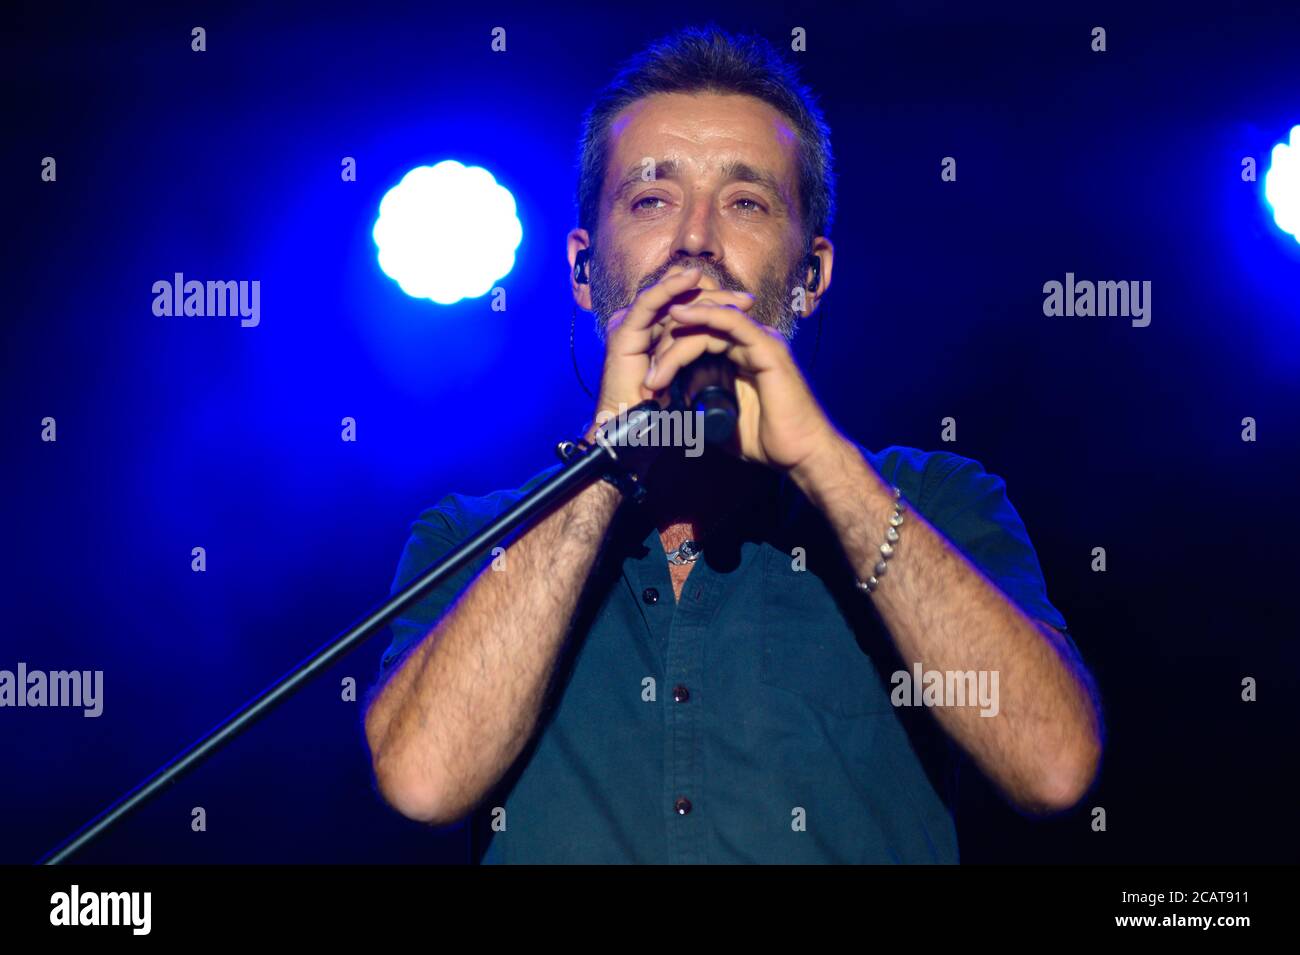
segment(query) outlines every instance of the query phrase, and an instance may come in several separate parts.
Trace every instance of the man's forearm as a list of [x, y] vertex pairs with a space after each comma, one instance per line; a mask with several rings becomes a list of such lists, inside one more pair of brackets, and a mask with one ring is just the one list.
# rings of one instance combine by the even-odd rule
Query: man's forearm
[[596, 481], [524, 534], [504, 551], [504, 570], [485, 569], [429, 633], [408, 654], [375, 697], [364, 722], [378, 784], [385, 798], [406, 816], [444, 825], [468, 813], [511, 765], [532, 734], [549, 680], [585, 583], [622, 496], [605, 481]]
[[[1093, 778], [1100, 754], [1100, 725], [1088, 676], [1062, 636], [1047, 625], [1030, 619], [915, 510], [908, 510], [882, 581], [871, 597], [905, 663], [944, 673], [972, 671], [998, 674], [998, 714], [992, 718], [981, 716], [980, 706], [938, 707], [934, 714], [941, 725], [1014, 802], [1027, 809], [1041, 811], [1066, 808], [1078, 800]], [[848, 441], [838, 444], [795, 480], [832, 525], [859, 579], [866, 580], [877, 562], [894, 501], [891, 489]]]

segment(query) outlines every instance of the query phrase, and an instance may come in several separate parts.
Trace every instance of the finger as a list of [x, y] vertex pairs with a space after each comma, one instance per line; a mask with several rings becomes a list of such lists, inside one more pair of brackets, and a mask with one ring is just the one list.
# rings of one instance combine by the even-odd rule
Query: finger
[[639, 350], [644, 351], [649, 341], [649, 329], [656, 320], [661, 309], [681, 293], [695, 287], [703, 275], [699, 268], [692, 268], [669, 274], [659, 282], [643, 290], [637, 295], [620, 325], [618, 333], [630, 346], [636, 343], [642, 343]]
[[[679, 314], [692, 314], [685, 309], [708, 307], [730, 309], [746, 315], [755, 303], [754, 297], [748, 293], [740, 292], [721, 293], [717, 292], [704, 292], [698, 299], [691, 301], [675, 301], [669, 304], [664, 311], [664, 316], [661, 322], [670, 328], [679, 327], [684, 324], [675, 317]], [[710, 297], [726, 294], [726, 298], [714, 300]], [[696, 290], [691, 290], [683, 295], [688, 295]]]
[[647, 376], [646, 387], [662, 387], [662, 383], [668, 381], [667, 372], [659, 373], [665, 357], [675, 340], [703, 332], [726, 338], [738, 346], [727, 354], [741, 369], [754, 374], [759, 374], [780, 364], [784, 340], [776, 330], [758, 323], [745, 314], [731, 308], [711, 306], [674, 306], [668, 309], [672, 323], [671, 334], [659, 339], [651, 363], [654, 376]]
[[[643, 295], [636, 305], [647, 302], [646, 308], [654, 310], [648, 329], [648, 335], [634, 323], [615, 340], [618, 329], [611, 331], [610, 346], [625, 355], [643, 354], [653, 350], [662, 339], [664, 324], [668, 321], [667, 306], [675, 302], [681, 304], [714, 304], [731, 306], [747, 312], [755, 304], [755, 296], [742, 290], [707, 288], [698, 284], [675, 291], [670, 287], [667, 291], [667, 297]], [[671, 277], [697, 272], [700, 281], [706, 277], [695, 268], [686, 272], [679, 272]], [[663, 301], [656, 310], [653, 304], [657, 301]], [[624, 325], [628, 324], [625, 317]]]
[[611, 327], [607, 347], [609, 353], [627, 357], [643, 356], [658, 342], [662, 333], [661, 323], [668, 318], [664, 310], [668, 304], [683, 294], [698, 290], [698, 284], [705, 277], [698, 267], [683, 269], [679, 267], [658, 282], [640, 292], [615, 326]]
[[699, 326], [686, 326], [668, 313], [662, 322], [652, 328], [654, 333], [650, 349], [651, 365], [654, 366], [667, 348], [672, 345], [676, 334], [680, 334], [677, 329], [694, 328], [696, 333], [706, 330]]
[[736, 358], [741, 346], [725, 336], [708, 330], [671, 336], [673, 340], [652, 358], [650, 369], [644, 382], [646, 387], [657, 391], [673, 379], [679, 370], [706, 353], [718, 354], [733, 359], [739, 367], [743, 364]]
[[686, 325], [669, 315], [660, 325], [656, 326], [656, 330], [662, 329], [662, 333], [656, 337], [655, 343], [651, 350], [651, 356], [652, 364], [658, 361], [662, 355], [674, 342], [679, 335], [708, 333], [709, 330], [697, 325]]
[[678, 295], [670, 304], [693, 305], [701, 304], [730, 305], [747, 312], [752, 308], [756, 301], [753, 295], [742, 290], [720, 289], [706, 289], [702, 287], [687, 290]]
[[739, 344], [751, 349], [770, 338], [770, 333], [747, 315], [734, 309], [692, 304], [674, 304], [668, 307], [668, 314], [683, 326], [703, 326], [728, 335]]
[[691, 288], [676, 296], [665, 308], [661, 309], [654, 323], [650, 327], [651, 335], [650, 350], [660, 341], [665, 326], [673, 323], [668, 309], [675, 305], [710, 305], [735, 308], [746, 312], [754, 307], [755, 300], [753, 296], [743, 291]]

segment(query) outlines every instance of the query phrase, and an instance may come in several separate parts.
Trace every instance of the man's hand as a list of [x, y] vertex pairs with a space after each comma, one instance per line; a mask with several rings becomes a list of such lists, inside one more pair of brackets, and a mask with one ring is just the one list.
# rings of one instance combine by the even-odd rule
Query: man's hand
[[737, 314], [752, 307], [754, 300], [748, 293], [721, 289], [698, 268], [684, 269], [680, 266], [670, 269], [660, 281], [640, 291], [630, 305], [614, 313], [607, 327], [606, 352], [595, 416], [586, 438], [590, 441], [602, 415], [617, 416], [622, 404], [628, 409], [656, 396], [656, 391], [645, 386], [653, 350], [671, 324], [666, 309], [673, 303], [707, 303], [717, 307], [725, 307]]
[[821, 456], [833, 451], [842, 439], [817, 402], [795, 362], [784, 337], [776, 329], [760, 324], [736, 308], [694, 302], [669, 305], [670, 322], [655, 344], [653, 367], [643, 382], [645, 389], [656, 393], [668, 387], [678, 370], [707, 352], [724, 355], [737, 365], [736, 389], [739, 412], [735, 449], [741, 458], [791, 472], [806, 470]]

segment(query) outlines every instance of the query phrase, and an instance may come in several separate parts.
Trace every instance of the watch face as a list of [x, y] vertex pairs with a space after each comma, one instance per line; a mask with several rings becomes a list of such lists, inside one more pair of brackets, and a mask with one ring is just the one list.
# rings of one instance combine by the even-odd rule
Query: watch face
[[700, 552], [700, 546], [693, 540], [685, 540], [679, 548], [680, 556], [688, 560], [694, 559]]

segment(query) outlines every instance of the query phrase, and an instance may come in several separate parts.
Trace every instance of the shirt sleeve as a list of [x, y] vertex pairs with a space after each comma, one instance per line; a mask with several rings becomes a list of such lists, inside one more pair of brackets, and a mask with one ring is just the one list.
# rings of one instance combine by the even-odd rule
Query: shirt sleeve
[[[459, 595], [491, 559], [490, 550], [484, 557], [470, 561], [459, 571], [409, 607], [389, 625], [393, 640], [381, 659], [380, 682], [384, 681], [403, 654], [422, 639]], [[467, 535], [455, 516], [456, 510], [450, 497], [423, 512], [412, 525], [410, 535], [402, 552], [390, 591], [390, 596], [397, 593], [462, 542]]]
[[[411, 532], [400, 559], [389, 594], [394, 595], [500, 514], [559, 471], [561, 464], [551, 464], [517, 489], [494, 492], [480, 498], [451, 493], [420, 514], [411, 527]], [[384, 681], [405, 652], [421, 640], [467, 587], [493, 561], [493, 547], [487, 547], [444, 583], [434, 588], [390, 624], [393, 639], [380, 664], [380, 684]], [[507, 548], [521, 531], [516, 530], [498, 543]]]
[[948, 452], [935, 452], [928, 463], [917, 508], [927, 520], [949, 539], [978, 568], [1031, 618], [1044, 621], [1063, 633], [1074, 647], [1064, 616], [1048, 599], [1044, 577], [1024, 523], [1009, 501], [1004, 480], [986, 471], [979, 461]]

